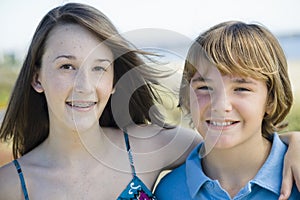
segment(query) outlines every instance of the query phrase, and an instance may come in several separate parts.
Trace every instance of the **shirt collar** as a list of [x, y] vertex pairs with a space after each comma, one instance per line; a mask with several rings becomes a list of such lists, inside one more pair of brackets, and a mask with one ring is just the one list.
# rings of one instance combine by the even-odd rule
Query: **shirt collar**
[[190, 154], [187, 158], [186, 163], [186, 169], [187, 183], [191, 197], [195, 197], [200, 189], [204, 183], [211, 180], [211, 179], [204, 174], [202, 169], [201, 162], [199, 158], [199, 154], [198, 153], [203, 143], [200, 143]]
[[280, 195], [281, 184], [282, 180], [283, 162], [284, 158], [287, 148], [285, 144], [281, 141], [278, 135], [279, 134], [274, 134], [273, 137], [272, 147], [269, 155], [267, 159], [264, 164], [258, 172], [254, 179], [249, 182], [253, 183], [259, 185], [259, 186], [271, 191], [278, 195]]
[[[279, 195], [281, 186], [282, 175], [283, 163], [283, 158], [286, 152], [287, 148], [284, 143], [280, 140], [278, 135], [274, 133], [271, 151], [267, 159], [264, 164], [258, 172], [254, 179], [250, 181], [251, 184], [255, 184], [261, 187], [271, 191]], [[189, 155], [186, 160], [186, 169], [187, 183], [191, 197], [195, 197], [200, 189], [206, 181], [213, 181], [204, 174], [202, 169], [201, 162], [200, 158], [198, 153], [203, 143], [200, 143]]]

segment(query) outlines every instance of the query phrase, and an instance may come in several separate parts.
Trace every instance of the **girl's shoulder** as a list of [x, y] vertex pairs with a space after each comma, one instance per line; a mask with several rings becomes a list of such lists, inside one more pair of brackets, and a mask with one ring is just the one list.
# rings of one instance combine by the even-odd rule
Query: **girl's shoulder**
[[0, 168], [0, 189], [1, 199], [12, 199], [10, 200], [17, 199], [23, 199], [21, 191], [22, 191], [19, 177], [18, 172], [13, 162], [11, 162], [1, 167]]
[[149, 125], [148, 127], [150, 131], [153, 134], [149, 134], [149, 135], [154, 137], [150, 138], [160, 143], [166, 143], [169, 145], [180, 145], [180, 146], [184, 145], [184, 146], [188, 145], [189, 146], [194, 144], [192, 143], [197, 143], [197, 144], [201, 141], [201, 137], [200, 134], [190, 128], [188, 128], [180, 126], [176, 126], [169, 128], [162, 128], [155, 125]]
[[185, 128], [180, 126], [176, 126], [171, 128], [163, 128], [156, 125], [144, 125], [146, 126], [141, 126], [139, 131], [134, 130], [130, 132], [136, 134], [131, 136], [129, 141], [133, 143], [132, 147], [140, 147], [139, 149], [135, 148], [135, 152], [141, 152], [141, 155], [147, 155], [148, 160], [152, 159], [152, 163], [160, 163], [156, 168], [167, 169], [171, 169], [183, 163], [190, 152], [201, 140], [200, 135], [195, 131], [189, 128]]
[[169, 150], [166, 155], [168, 158], [169, 156], [174, 160], [170, 161], [169, 160], [170, 165], [167, 165], [165, 169], [169, 170], [174, 168], [184, 163], [186, 158], [189, 154], [202, 140], [202, 138], [199, 133], [190, 128], [186, 128], [181, 126], [178, 126], [172, 129], [167, 129], [162, 132], [161, 135], [162, 140], [168, 141], [167, 145], [165, 146], [168, 147], [169, 145]]

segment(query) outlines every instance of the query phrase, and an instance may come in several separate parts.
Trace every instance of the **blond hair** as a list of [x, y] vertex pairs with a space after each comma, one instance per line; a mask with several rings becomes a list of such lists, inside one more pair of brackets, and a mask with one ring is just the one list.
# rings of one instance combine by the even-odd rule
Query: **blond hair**
[[180, 97], [179, 104], [185, 108], [190, 114], [189, 101], [189, 83], [200, 63], [200, 59], [205, 57], [223, 74], [234, 74], [265, 81], [268, 89], [268, 99], [267, 104], [269, 111], [265, 116], [262, 123], [262, 132], [265, 137], [269, 137], [272, 132], [280, 130], [283, 127], [282, 122], [290, 110], [293, 100], [293, 96], [287, 68], [287, 62], [283, 51], [276, 37], [266, 28], [261, 25], [255, 24], [248, 24], [236, 21], [229, 21], [214, 26], [196, 38], [189, 50], [185, 64], [179, 97]]

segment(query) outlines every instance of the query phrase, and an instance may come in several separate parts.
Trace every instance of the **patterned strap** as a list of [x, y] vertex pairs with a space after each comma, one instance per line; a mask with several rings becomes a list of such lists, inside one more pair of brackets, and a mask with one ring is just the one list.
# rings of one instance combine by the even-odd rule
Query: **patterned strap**
[[133, 178], [132, 179], [124, 190], [121, 194], [117, 199], [118, 200], [156, 200], [156, 198], [143, 182], [136, 176], [135, 167], [134, 168], [133, 158], [130, 145], [128, 134], [126, 129], [124, 129], [124, 136], [126, 147], [126, 151], [127, 149], [130, 164]]
[[21, 184], [25, 200], [29, 200], [28, 192], [27, 191], [25, 181], [22, 170], [21, 169], [19, 162], [17, 160], [13, 160], [13, 162], [17, 170]]
[[128, 135], [125, 129], [124, 131], [124, 135], [126, 147], [128, 154], [130, 164], [133, 177], [136, 176], [135, 168], [134, 165], [133, 158], [130, 146]]

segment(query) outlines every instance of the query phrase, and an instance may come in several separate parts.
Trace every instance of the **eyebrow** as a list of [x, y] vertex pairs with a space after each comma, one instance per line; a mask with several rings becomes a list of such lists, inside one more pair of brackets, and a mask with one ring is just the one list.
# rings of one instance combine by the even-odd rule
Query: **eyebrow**
[[[61, 58], [66, 58], [71, 60], [75, 60], [77, 58], [75, 56], [71, 55], [61, 55], [57, 56], [56, 59], [55, 57], [53, 61], [54, 61]], [[109, 59], [96, 59], [97, 61], [102, 62], [107, 62], [111, 63], [113, 62]]]
[[213, 80], [206, 78], [205, 78], [201, 76], [198, 77], [193, 79], [192, 78], [191, 82], [210, 82]]
[[107, 62], [111, 63], [113, 62], [109, 59], [96, 59], [97, 61], [102, 62]]
[[73, 60], [77, 59], [75, 58], [77, 57], [70, 55], [60, 55], [56, 57], [55, 57], [53, 61], [54, 62], [56, 60], [61, 58], [65, 58]]
[[[233, 81], [231, 82], [242, 84], [251, 84], [256, 85], [256, 83], [248, 79], [242, 78], [234, 78], [234, 76], [231, 80]], [[191, 80], [192, 83], [197, 82], [213, 82], [213, 80], [211, 79], [200, 76]]]
[[247, 84], [252, 84], [256, 85], [256, 83], [248, 79], [242, 78], [232, 78], [232, 81], [236, 83]]

